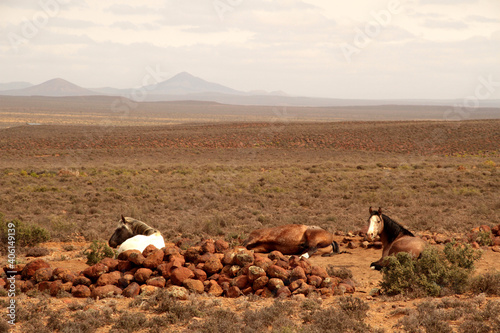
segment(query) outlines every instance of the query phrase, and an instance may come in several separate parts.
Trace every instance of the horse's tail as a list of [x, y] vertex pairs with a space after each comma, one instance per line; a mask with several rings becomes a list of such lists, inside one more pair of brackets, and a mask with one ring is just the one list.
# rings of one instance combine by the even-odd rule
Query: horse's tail
[[332, 252], [335, 253], [339, 253], [340, 251], [340, 249], [338, 243], [336, 241], [332, 241], [331, 246], [332, 244]]

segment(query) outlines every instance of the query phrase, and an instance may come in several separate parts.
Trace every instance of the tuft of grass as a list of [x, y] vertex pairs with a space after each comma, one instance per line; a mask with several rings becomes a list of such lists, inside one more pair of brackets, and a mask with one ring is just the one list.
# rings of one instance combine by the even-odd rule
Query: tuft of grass
[[475, 293], [485, 293], [492, 296], [500, 296], [500, 271], [494, 271], [492, 272], [488, 272], [474, 277], [471, 282], [471, 290]]

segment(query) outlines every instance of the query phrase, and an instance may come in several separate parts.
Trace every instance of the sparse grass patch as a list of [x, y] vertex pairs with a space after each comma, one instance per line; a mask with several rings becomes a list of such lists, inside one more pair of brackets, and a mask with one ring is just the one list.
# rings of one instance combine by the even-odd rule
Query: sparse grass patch
[[106, 257], [113, 258], [115, 254], [114, 250], [109, 247], [105, 242], [99, 241], [94, 240], [89, 247], [82, 252], [86, 255], [87, 259], [87, 265], [93, 265], [99, 262]]
[[471, 290], [475, 293], [485, 293], [492, 296], [500, 296], [500, 271], [496, 271], [484, 273], [474, 277], [471, 282]]

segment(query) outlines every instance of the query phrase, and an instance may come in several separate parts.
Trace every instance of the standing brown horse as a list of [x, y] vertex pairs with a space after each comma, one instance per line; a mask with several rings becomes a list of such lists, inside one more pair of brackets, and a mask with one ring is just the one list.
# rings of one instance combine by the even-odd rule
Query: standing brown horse
[[379, 270], [386, 265], [385, 261], [385, 257], [401, 252], [407, 252], [411, 254], [415, 257], [419, 257], [425, 246], [426, 242], [417, 237], [411, 232], [387, 216], [383, 214], [380, 207], [378, 211], [374, 211], [370, 206], [369, 228], [367, 233], [368, 239], [373, 240], [378, 234], [383, 245], [382, 257], [378, 261], [371, 263], [370, 267], [373, 269]]
[[339, 252], [339, 246], [333, 239], [333, 235], [320, 227], [292, 224], [274, 227], [259, 229], [252, 232], [247, 240], [243, 244], [247, 249], [252, 250], [257, 253], [269, 252], [277, 250], [284, 254], [290, 255], [301, 254], [307, 258], [313, 255], [331, 255]]

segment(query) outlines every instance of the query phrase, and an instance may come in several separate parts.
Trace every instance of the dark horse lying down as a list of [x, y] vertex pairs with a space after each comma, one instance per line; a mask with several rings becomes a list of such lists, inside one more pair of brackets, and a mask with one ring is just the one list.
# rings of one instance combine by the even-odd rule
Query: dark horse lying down
[[333, 239], [333, 235], [320, 227], [292, 224], [274, 227], [259, 229], [252, 232], [247, 240], [243, 244], [247, 249], [252, 250], [257, 253], [269, 252], [277, 250], [286, 255], [296, 255], [301, 254], [307, 258], [313, 255], [331, 255], [339, 252], [339, 246]]
[[371, 263], [370, 267], [373, 269], [379, 270], [386, 265], [385, 261], [385, 257], [401, 252], [407, 252], [411, 254], [415, 257], [419, 257], [424, 248], [426, 243], [421, 239], [417, 237], [411, 232], [387, 216], [383, 214], [380, 207], [378, 211], [374, 211], [370, 206], [369, 228], [367, 234], [368, 238], [373, 240], [378, 234], [383, 245], [382, 257], [378, 261]]

